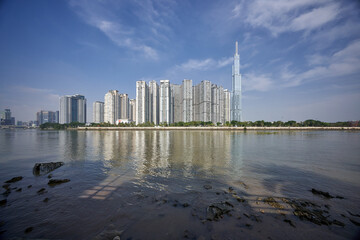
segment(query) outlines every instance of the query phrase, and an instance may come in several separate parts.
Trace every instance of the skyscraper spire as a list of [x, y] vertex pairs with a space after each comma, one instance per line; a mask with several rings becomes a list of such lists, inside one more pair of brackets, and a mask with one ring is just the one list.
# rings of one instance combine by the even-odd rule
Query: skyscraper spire
[[238, 43], [236, 40], [235, 49], [234, 60], [232, 72], [232, 83], [231, 104], [231, 120], [240, 121], [242, 120], [242, 116], [241, 97], [241, 84], [240, 63], [240, 57], [238, 53]]
[[238, 41], [236, 41], [236, 48], [235, 55], [238, 55]]

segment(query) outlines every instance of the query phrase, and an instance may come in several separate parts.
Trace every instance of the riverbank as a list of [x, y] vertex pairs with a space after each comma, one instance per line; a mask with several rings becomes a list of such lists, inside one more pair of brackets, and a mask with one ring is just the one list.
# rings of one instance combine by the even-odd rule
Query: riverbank
[[204, 131], [205, 130], [220, 131], [228, 130], [235, 131], [244, 131], [251, 130], [249, 131], [258, 130], [360, 130], [360, 127], [77, 127], [79, 128], [67, 129], [70, 130], [195, 130], [200, 131], [198, 130]]

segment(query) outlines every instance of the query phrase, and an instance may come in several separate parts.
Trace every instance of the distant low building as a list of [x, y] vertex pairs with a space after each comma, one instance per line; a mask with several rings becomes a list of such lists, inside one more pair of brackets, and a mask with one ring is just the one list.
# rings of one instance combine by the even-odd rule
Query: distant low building
[[5, 110], [1, 112], [0, 123], [0, 125], [15, 125], [15, 117], [11, 117], [11, 110], [9, 109], [5, 109]]

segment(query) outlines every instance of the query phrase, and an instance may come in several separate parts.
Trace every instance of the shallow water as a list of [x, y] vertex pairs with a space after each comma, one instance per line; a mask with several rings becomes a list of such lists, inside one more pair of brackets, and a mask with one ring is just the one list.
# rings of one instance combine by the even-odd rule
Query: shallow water
[[[0, 194], [0, 200], [7, 199], [7, 203], [0, 207], [0, 238], [9, 239], [19, 237], [57, 239], [111, 239], [118, 234], [123, 239], [240, 239], [303, 239], [314, 238], [349, 239], [358, 237], [360, 227], [350, 221], [360, 222], [360, 205], [360, 131], [249, 131], [245, 132], [227, 131], [66, 131], [4, 130], [0, 132], [0, 179], [2, 183], [16, 176], [23, 176], [23, 180], [11, 184], [12, 191], [8, 196]], [[304, 199], [320, 206], [329, 206], [329, 218], [341, 221], [346, 226], [330, 225], [318, 225], [294, 216], [292, 209], [285, 209], [281, 212], [264, 203], [262, 199], [270, 196], [294, 199]], [[31, 171], [35, 163], [62, 161], [66, 164], [50, 173], [54, 179], [69, 178], [70, 182], [52, 187], [47, 186], [48, 175], [34, 176]], [[233, 205], [230, 212], [215, 221], [206, 220], [207, 208], [213, 204], [226, 201]], [[311, 192], [312, 187], [344, 198], [326, 199]], [[245, 203], [239, 203], [229, 191], [229, 187], [233, 188], [237, 195], [245, 199]], [[36, 192], [44, 187], [47, 191], [41, 195]], [[285, 219], [291, 220], [295, 227], [287, 223]], [[205, 189], [204, 185], [209, 185], [212, 189]], [[30, 233], [24, 230], [32, 226]], [[49, 202], [42, 202], [47, 197]]]

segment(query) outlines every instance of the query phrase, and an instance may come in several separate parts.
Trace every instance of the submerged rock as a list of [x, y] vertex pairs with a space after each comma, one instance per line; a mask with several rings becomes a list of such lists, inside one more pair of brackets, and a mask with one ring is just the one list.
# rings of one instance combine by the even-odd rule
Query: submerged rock
[[[334, 196], [330, 195], [329, 192], [324, 192], [313, 188], [312, 187], [311, 192], [316, 195], [320, 195], [326, 198], [331, 199], [329, 198], [334, 198]], [[342, 199], [344, 198], [340, 196], [336, 196], [336, 198]]]
[[359, 226], [360, 226], [360, 223], [356, 221], [353, 219], [349, 218], [349, 219], [354, 225]]
[[69, 179], [50, 179], [48, 183], [49, 186], [53, 186], [68, 182], [71, 180]]
[[7, 201], [7, 199], [4, 199], [0, 201], [0, 206], [2, 206], [6, 205]]
[[210, 221], [218, 221], [221, 217], [222, 219], [224, 214], [229, 214], [229, 213], [232, 209], [234, 207], [231, 203], [227, 202], [221, 202], [219, 203], [215, 203], [207, 207], [206, 214], [206, 219]]
[[64, 162], [50, 162], [48, 163], [37, 163], [34, 165], [33, 172], [34, 175], [39, 176], [44, 175], [64, 165]]
[[26, 233], [30, 233], [33, 229], [33, 227], [29, 227], [27, 228], [26, 228], [24, 232]]
[[284, 206], [283, 206], [277, 202], [276, 201], [273, 197], [268, 197], [264, 199], [263, 202], [266, 203], [271, 206], [275, 208], [282, 209], [284, 209]]
[[298, 217], [302, 220], [306, 220], [314, 223], [320, 225], [330, 225], [334, 222], [330, 220], [329, 221], [328, 216], [323, 215], [324, 212], [319, 206], [308, 201], [300, 200], [294, 200], [286, 198], [281, 198], [281, 200], [289, 205], [294, 209], [293, 214]]
[[283, 221], [288, 223], [293, 227], [295, 228], [296, 227], [291, 220], [287, 219], [284, 219]]
[[9, 190], [10, 185], [11, 184], [4, 184], [2, 187], [7, 190], [8, 188]]
[[203, 187], [207, 190], [213, 189], [212, 188], [212, 186], [210, 185], [204, 185]]
[[5, 183], [13, 183], [21, 180], [24, 178], [21, 176], [17, 176], [19, 177], [15, 177], [11, 179], [6, 181]]
[[45, 188], [41, 188], [41, 189], [36, 192], [39, 194], [39, 195], [47, 192]]

